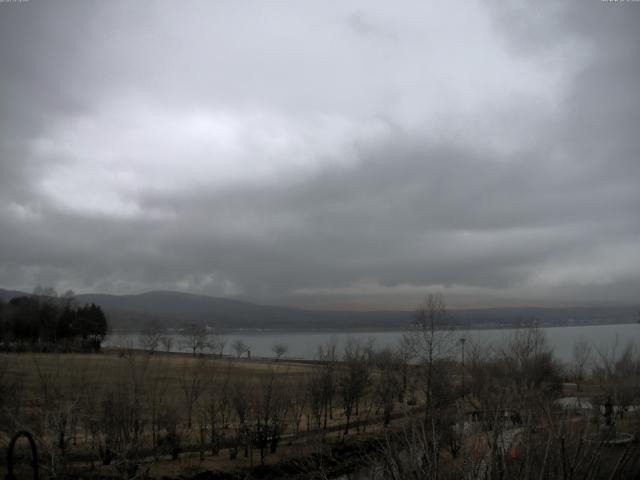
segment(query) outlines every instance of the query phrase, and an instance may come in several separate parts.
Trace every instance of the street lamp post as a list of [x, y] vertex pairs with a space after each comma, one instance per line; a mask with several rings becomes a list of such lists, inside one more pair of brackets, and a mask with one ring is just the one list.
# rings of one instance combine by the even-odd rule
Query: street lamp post
[[463, 401], [465, 398], [465, 375], [464, 354], [464, 347], [466, 339], [463, 337], [459, 339], [461, 345], [461, 349], [462, 371], [462, 393]]
[[465, 411], [466, 407], [465, 394], [465, 377], [464, 354], [464, 346], [466, 340], [464, 336], [459, 339], [461, 346], [461, 352], [462, 374], [462, 413], [461, 436], [461, 444], [462, 466], [462, 475], [463, 479], [466, 478], [465, 467], [466, 462], [465, 447], [466, 449], [465, 440]]

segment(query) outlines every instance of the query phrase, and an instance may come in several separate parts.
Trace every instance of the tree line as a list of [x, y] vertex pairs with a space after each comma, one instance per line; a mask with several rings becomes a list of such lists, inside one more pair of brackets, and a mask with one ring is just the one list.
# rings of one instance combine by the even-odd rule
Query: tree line
[[0, 300], [0, 345], [2, 349], [21, 351], [29, 350], [46, 351], [95, 351], [99, 350], [108, 330], [107, 318], [100, 306], [94, 304], [78, 305], [74, 298], [73, 292], [70, 291], [59, 297], [54, 290], [37, 287], [33, 295], [12, 298], [7, 304]]

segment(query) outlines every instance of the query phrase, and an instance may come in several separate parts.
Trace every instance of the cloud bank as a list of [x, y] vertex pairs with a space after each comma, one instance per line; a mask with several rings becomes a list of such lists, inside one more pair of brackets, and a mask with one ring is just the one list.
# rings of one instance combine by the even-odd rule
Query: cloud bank
[[304, 5], [299, 2], [32, 2], [0, 4], [0, 286], [31, 289], [38, 282], [83, 291], [127, 293], [153, 289], [173, 289], [266, 302], [330, 308], [410, 308], [427, 290], [443, 290], [453, 305], [561, 304], [637, 302], [640, 283], [640, 135], [640, 32], [640, 5], [629, 2], [446, 3], [353, 1]]

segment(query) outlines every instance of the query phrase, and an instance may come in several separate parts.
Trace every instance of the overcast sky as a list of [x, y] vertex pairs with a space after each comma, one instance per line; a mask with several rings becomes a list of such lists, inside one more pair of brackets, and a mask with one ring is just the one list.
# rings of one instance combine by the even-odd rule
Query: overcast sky
[[640, 2], [607, 3], [599, 0], [510, 2], [374, 1], [46, 1], [0, 2], [0, 287], [32, 290], [37, 283], [80, 292], [136, 293], [153, 289], [169, 289], [277, 303], [328, 308], [411, 308], [426, 291], [442, 291], [451, 305], [569, 305], [640, 300]]

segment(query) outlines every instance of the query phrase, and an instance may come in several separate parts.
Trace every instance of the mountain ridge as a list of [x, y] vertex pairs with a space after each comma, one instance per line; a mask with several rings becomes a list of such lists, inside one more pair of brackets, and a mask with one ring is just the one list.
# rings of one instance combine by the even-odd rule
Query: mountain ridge
[[[187, 323], [215, 326], [226, 329], [299, 330], [354, 329], [402, 329], [407, 327], [412, 319], [412, 311], [374, 311], [306, 310], [300, 308], [257, 304], [240, 300], [168, 290], [153, 290], [137, 294], [118, 295], [101, 293], [78, 294], [75, 299], [82, 304], [94, 303], [101, 306], [109, 317], [112, 327], [118, 329], [139, 330], [147, 328], [178, 328]], [[465, 309], [449, 309], [450, 325], [462, 328], [507, 327], [530, 323], [535, 319], [542, 325], [562, 325], [608, 323], [626, 323], [636, 321], [639, 308], [635, 306], [599, 306], [595, 307], [512, 307]], [[0, 288], [0, 299], [6, 302], [15, 297], [31, 294], [24, 292]]]

